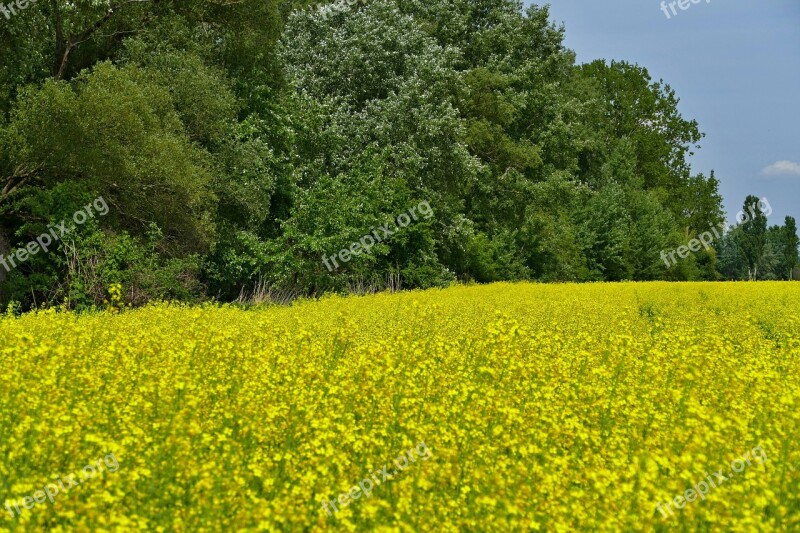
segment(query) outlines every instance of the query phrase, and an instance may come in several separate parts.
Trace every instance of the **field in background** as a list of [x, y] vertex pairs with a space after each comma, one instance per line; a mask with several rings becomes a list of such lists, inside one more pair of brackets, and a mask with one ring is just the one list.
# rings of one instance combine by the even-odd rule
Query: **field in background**
[[[689, 284], [574, 285], [503, 284], [319, 301], [255, 310], [158, 306], [118, 314], [73, 315], [48, 312], [0, 320], [0, 504], [0, 530], [119, 528], [159, 531], [376, 529], [394, 527], [394, 531], [583, 530], [703, 528], [743, 530], [788, 529], [800, 527], [800, 285], [788, 283]], [[26, 511], [21, 502], [59, 476], [75, 472], [111, 452], [120, 462], [115, 473], [106, 471]], [[387, 480], [375, 473], [421, 443], [430, 451]], [[366, 480], [375, 479], [374, 487], [329, 514], [323, 506]], [[675, 499], [707, 479], [708, 493], [679, 507]], [[730, 464], [747, 453], [749, 464], [734, 474]], [[728, 479], [711, 488], [712, 474], [722, 469]]]

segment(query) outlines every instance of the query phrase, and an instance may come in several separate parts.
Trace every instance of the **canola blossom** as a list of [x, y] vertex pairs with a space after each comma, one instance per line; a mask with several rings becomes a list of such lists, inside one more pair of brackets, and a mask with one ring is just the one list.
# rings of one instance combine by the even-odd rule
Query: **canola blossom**
[[[443, 531], [796, 530], [800, 523], [800, 283], [631, 283], [576, 285], [501, 284], [300, 302], [288, 307], [189, 306], [161, 304], [115, 313], [75, 314], [50, 311], [0, 318], [0, 512], [0, 531]], [[119, 463], [115, 471], [99, 468], [93, 478], [26, 510], [23, 498], [111, 453]], [[368, 495], [332, 506], [333, 499], [350, 493], [366, 479], [372, 480]], [[708, 484], [703, 497], [686, 498], [702, 482]], [[392, 466], [402, 453], [410, 463], [400, 470]]]

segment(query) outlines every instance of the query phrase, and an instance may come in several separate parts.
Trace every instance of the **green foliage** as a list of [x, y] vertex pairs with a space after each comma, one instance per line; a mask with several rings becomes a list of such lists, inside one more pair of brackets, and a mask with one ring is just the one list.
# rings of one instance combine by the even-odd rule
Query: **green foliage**
[[65, 237], [51, 253], [32, 257], [23, 267], [14, 271], [2, 285], [2, 293], [7, 301], [20, 301], [27, 307], [43, 304], [64, 304], [73, 309], [90, 309], [102, 305], [107, 298], [107, 288], [117, 283], [126, 289], [121, 300], [130, 305], [141, 305], [151, 300], [178, 300], [196, 302], [202, 300], [205, 289], [199, 280], [199, 259], [196, 255], [183, 258], [165, 258], [157, 252], [158, 240], [163, 237], [160, 231], [151, 231], [150, 242], [140, 242], [125, 233], [115, 235], [101, 232], [95, 224], [87, 224]]
[[[680, 246], [723, 220], [718, 178], [692, 174], [686, 159], [702, 137], [696, 123], [679, 115], [677, 95], [663, 80], [653, 81], [645, 68], [624, 62], [576, 64], [574, 54], [564, 47], [564, 29], [551, 23], [548, 8], [507, 0], [429, 2], [420, 0], [376, 0], [340, 6], [323, 15], [308, 2], [193, 0], [181, 3], [129, 2], [110, 10], [108, 2], [38, 3], [0, 29], [0, 254], [27, 243], [51, 223], [67, 218], [98, 195], [106, 199], [111, 210], [12, 273], [0, 272], [0, 300], [27, 306], [62, 303], [89, 308], [109, 298], [109, 287], [119, 283], [125, 303], [139, 304], [152, 299], [236, 299], [268, 287], [286, 295], [439, 286], [458, 280], [483, 282], [526, 279], [546, 281], [713, 279], [739, 276], [750, 259], [751, 276], [785, 278], [798, 262], [795, 221], [757, 236], [754, 229], [738, 228], [711, 252], [700, 252], [668, 269], [660, 258], [660, 251]], [[331, 271], [323, 261], [424, 200], [432, 207], [433, 217], [419, 220]]]
[[759, 267], [766, 256], [767, 246], [767, 217], [762, 211], [759, 198], [755, 196], [750, 195], [746, 198], [742, 212], [745, 219], [741, 221], [741, 231], [736, 234], [735, 242], [746, 262], [748, 271], [748, 280], [758, 280]]
[[791, 280], [793, 271], [800, 263], [800, 240], [795, 219], [787, 216], [785, 219], [785, 223], [781, 230], [777, 245], [780, 256], [778, 263], [780, 272], [779, 275], [780, 279], [784, 279]]
[[151, 221], [164, 228], [171, 249], [197, 251], [206, 250], [215, 237], [209, 218], [215, 197], [208, 187], [211, 180], [211, 163], [207, 153], [193, 143], [180, 119], [169, 91], [148, 80], [142, 71], [131, 67], [121, 68], [102, 62], [90, 73], [86, 73], [72, 82], [48, 81], [40, 89], [26, 88], [18, 100], [5, 136], [10, 142], [5, 145], [16, 167], [9, 180], [29, 187], [48, 188], [66, 181], [79, 183], [82, 188], [103, 196], [113, 207], [109, 219], [115, 227], [138, 233], [143, 232]]
[[716, 248], [719, 259], [719, 271], [725, 279], [742, 280], [764, 279], [769, 280], [792, 280], [794, 270], [798, 263], [799, 243], [795, 219], [786, 216], [784, 226], [767, 227], [766, 218], [756, 197], [748, 195], [744, 212], [749, 218], [753, 212], [755, 217], [739, 224], [726, 234]]

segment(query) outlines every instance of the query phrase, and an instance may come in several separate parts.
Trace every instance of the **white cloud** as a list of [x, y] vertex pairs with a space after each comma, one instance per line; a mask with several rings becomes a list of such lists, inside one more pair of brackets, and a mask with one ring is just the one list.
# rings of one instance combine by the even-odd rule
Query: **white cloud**
[[800, 163], [798, 163], [786, 160], [778, 161], [766, 167], [762, 171], [763, 176], [785, 176], [789, 175], [800, 176]]

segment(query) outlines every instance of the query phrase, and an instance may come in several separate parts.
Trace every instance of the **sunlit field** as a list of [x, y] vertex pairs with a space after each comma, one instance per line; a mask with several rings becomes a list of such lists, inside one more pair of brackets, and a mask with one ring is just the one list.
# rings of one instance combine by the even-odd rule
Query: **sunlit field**
[[2, 530], [295, 531], [351, 530], [415, 531], [728, 530], [791, 530], [800, 527], [800, 283], [678, 284], [575, 285], [508, 284], [301, 302], [289, 307], [262, 308], [154, 306], [118, 314], [77, 315], [50, 312], [0, 319], [0, 493]]

